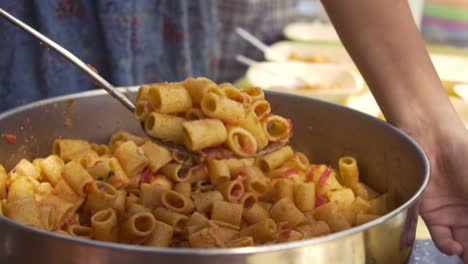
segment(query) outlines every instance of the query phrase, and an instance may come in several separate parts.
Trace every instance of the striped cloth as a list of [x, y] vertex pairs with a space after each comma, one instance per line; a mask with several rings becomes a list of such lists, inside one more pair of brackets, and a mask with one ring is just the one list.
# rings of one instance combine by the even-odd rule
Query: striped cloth
[[422, 24], [422, 33], [426, 41], [433, 44], [450, 45], [461, 47], [468, 47], [468, 8], [453, 7], [439, 4], [427, 3], [424, 8], [424, 14]]

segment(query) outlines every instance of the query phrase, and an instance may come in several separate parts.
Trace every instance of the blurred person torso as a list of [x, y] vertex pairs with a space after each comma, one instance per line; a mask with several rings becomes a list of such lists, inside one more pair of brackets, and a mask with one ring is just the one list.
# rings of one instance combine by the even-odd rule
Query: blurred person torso
[[[234, 56], [238, 53], [258, 58], [262, 55], [233, 32], [236, 26], [242, 26], [268, 43], [280, 38], [282, 28], [291, 20], [291, 10], [298, 0], [234, 0], [230, 1], [212, 0], [137, 0], [133, 1], [115, 0], [2, 0], [0, 7], [52, 39], [98, 70], [108, 81], [117, 86], [126, 86], [152, 82], [179, 81], [188, 76], [204, 76], [219, 81], [233, 81], [241, 76], [246, 68], [234, 61]], [[83, 73], [56, 53], [40, 45], [31, 37], [5, 21], [0, 20], [1, 35], [0, 48], [0, 112], [19, 105], [42, 99], [96, 88]]]

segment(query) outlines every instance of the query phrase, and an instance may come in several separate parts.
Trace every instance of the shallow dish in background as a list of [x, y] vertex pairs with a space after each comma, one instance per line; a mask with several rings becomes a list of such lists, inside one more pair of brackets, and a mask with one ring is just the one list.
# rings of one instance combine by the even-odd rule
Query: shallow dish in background
[[283, 33], [286, 38], [291, 40], [312, 42], [317, 43], [336, 45], [341, 43], [339, 37], [332, 24], [328, 23], [312, 22], [299, 22], [297, 23], [293, 23], [288, 25], [284, 28]]
[[[345, 65], [355, 68], [353, 61], [343, 46], [314, 45], [309, 43], [288, 41], [283, 41], [272, 44], [265, 54], [265, 59], [268, 61], [284, 61], [284, 57], [290, 60], [301, 60], [318, 63], [325, 63]], [[278, 56], [279, 54], [283, 56]]]
[[364, 87], [364, 82], [361, 76], [356, 72], [344, 66], [328, 64], [309, 63], [297, 62], [262, 62], [254, 65], [249, 68], [246, 75], [248, 83], [253, 86], [258, 86], [268, 90], [272, 90], [286, 93], [290, 93], [312, 97], [319, 99], [336, 103], [342, 103], [348, 96], [359, 92]]
[[457, 56], [441, 54], [434, 53], [430, 55], [431, 59], [439, 77], [444, 85], [448, 93], [452, 95], [454, 94], [454, 86], [459, 84], [468, 83], [468, 57], [462, 56]]
[[[370, 92], [365, 93], [357, 96], [351, 96], [345, 101], [344, 105], [353, 109], [364, 113], [369, 115], [383, 119], [383, 115], [377, 103], [374, 98]], [[468, 102], [458, 98], [450, 97], [450, 100], [455, 110], [466, 127], [468, 128]]]

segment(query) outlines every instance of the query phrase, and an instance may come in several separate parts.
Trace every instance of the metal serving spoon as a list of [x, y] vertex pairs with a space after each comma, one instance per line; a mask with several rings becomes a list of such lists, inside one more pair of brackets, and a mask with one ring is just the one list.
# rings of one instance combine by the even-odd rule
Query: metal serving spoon
[[[104, 88], [110, 95], [116, 99], [131, 112], [134, 113], [135, 109], [134, 103], [101, 76], [70, 52], [58, 44], [21, 21], [16, 18], [7, 12], [0, 8], [0, 15], [5, 19], [34, 37], [43, 45], [57, 52], [89, 76], [94, 81]], [[141, 123], [142, 128], [149, 138], [157, 144], [175, 152], [192, 157], [202, 156], [211, 157], [218, 159], [232, 157], [234, 153], [230, 153], [223, 155], [212, 155], [202, 152], [194, 152], [186, 148], [185, 145], [181, 145], [165, 141], [147, 134], [144, 123]], [[286, 144], [287, 140], [281, 142], [269, 144], [269, 145], [252, 156], [253, 157], [261, 156], [272, 152], [280, 148]]]

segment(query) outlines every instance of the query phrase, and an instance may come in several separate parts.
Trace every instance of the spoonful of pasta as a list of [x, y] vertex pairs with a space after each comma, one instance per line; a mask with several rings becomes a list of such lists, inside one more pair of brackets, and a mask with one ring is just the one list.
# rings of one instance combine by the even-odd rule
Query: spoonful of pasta
[[141, 123], [143, 129], [148, 137], [157, 144], [174, 152], [191, 157], [205, 157], [215, 159], [222, 159], [238, 157], [245, 158], [263, 156], [273, 152], [286, 145], [292, 135], [292, 126], [289, 120], [271, 113], [271, 108], [264, 95], [263, 90], [257, 87], [238, 89], [229, 83], [217, 84], [207, 78], [188, 78], [182, 82], [172, 83], [158, 83], [142, 85], [138, 91], [135, 104], [111, 84], [72, 53], [0, 8], [0, 15], [8, 21], [36, 38], [43, 45], [57, 52], [89, 76], [96, 83], [103, 88], [129, 110]]

